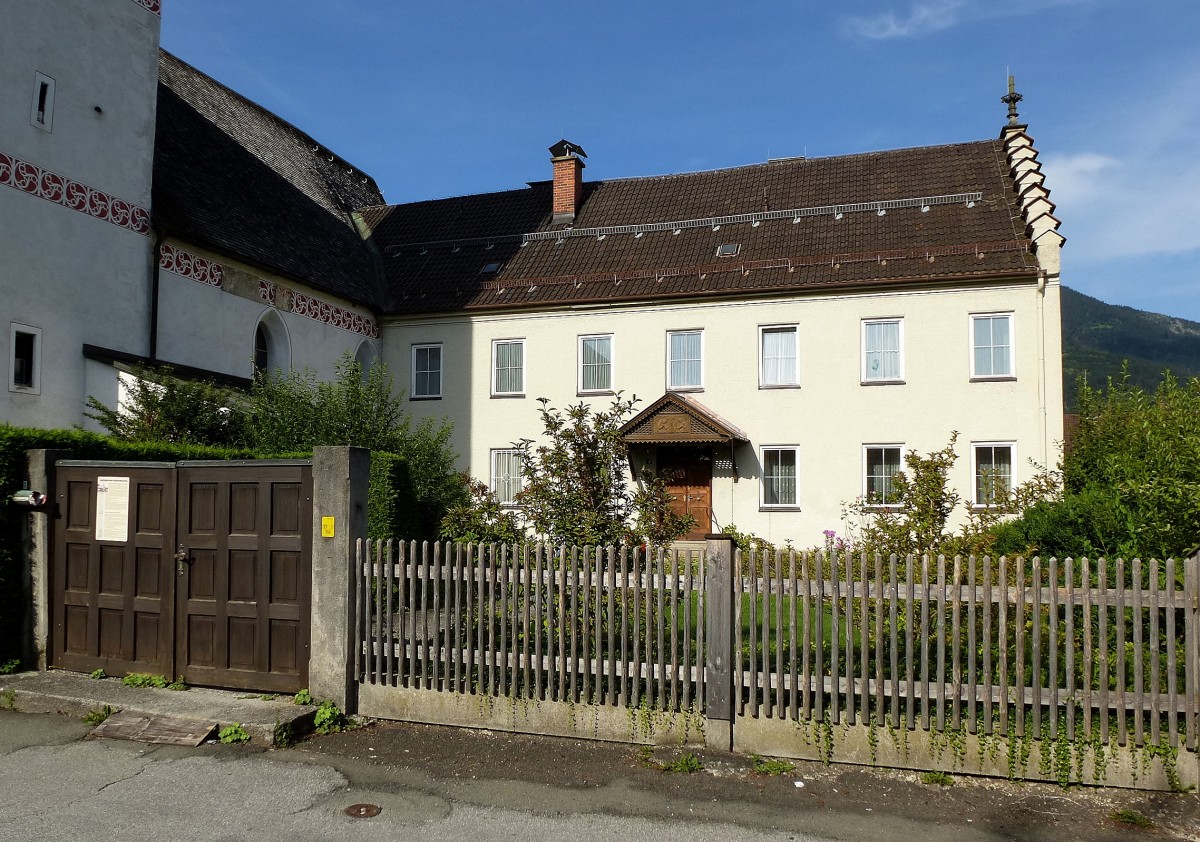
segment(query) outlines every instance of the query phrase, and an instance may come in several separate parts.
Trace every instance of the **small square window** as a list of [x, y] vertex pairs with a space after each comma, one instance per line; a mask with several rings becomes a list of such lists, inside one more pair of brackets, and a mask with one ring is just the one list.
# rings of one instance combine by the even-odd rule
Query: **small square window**
[[520, 451], [515, 449], [497, 449], [491, 451], [491, 470], [490, 487], [499, 502], [503, 505], [514, 505], [518, 494], [522, 489], [522, 481]]
[[971, 315], [972, 348], [972, 377], [981, 379], [996, 378], [1011, 378], [1015, 374], [1012, 349], [1012, 314]]
[[40, 379], [41, 329], [12, 322], [10, 332], [10, 355], [11, 363], [9, 383], [9, 391], [40, 394]]
[[740, 244], [736, 243], [726, 243], [718, 246], [716, 253], [716, 256], [721, 257], [732, 257], [737, 255], [740, 251]]
[[497, 340], [492, 343], [492, 394], [496, 396], [524, 396], [524, 338], [513, 340]]
[[699, 330], [692, 331], [676, 331], [668, 332], [668, 362], [667, 385], [668, 390], [699, 390], [703, 388], [703, 332]]
[[442, 344], [422, 344], [412, 346], [412, 388], [411, 395], [413, 399], [433, 399], [442, 397]]
[[30, 121], [33, 126], [48, 132], [52, 131], [55, 87], [55, 80], [39, 72], [35, 72]]
[[987, 443], [974, 443], [972, 449], [975, 493], [973, 502], [978, 506], [992, 506], [1002, 502], [1012, 490], [1013, 480], [1014, 445], [1010, 443]]
[[798, 386], [797, 359], [797, 329], [794, 325], [760, 327], [760, 386]]
[[798, 495], [797, 467], [798, 463], [797, 446], [782, 446], [780, 447], [763, 447], [762, 452], [762, 468], [761, 503], [764, 508], [775, 507], [793, 507], [797, 505]]
[[902, 445], [866, 445], [864, 449], [865, 474], [864, 479], [864, 498], [867, 504], [873, 506], [894, 506], [900, 503], [898, 492], [895, 482], [897, 475], [902, 471]]
[[580, 336], [579, 341], [579, 379], [578, 388], [580, 393], [600, 393], [612, 391], [613, 341], [612, 335], [601, 335], [599, 336]]
[[899, 383], [904, 381], [903, 346], [903, 319], [873, 319], [862, 321], [862, 345], [863, 349], [862, 372], [862, 383]]
[[480, 274], [489, 275], [497, 274], [502, 266], [502, 263], [498, 261], [494, 261], [486, 264], [481, 269]]

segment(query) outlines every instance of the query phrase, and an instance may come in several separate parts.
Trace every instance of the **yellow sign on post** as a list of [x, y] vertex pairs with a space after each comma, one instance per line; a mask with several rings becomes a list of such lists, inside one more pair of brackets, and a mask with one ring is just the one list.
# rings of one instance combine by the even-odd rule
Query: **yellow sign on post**
[[335, 518], [331, 516], [321, 518], [321, 533], [322, 537], [327, 538], [335, 537]]

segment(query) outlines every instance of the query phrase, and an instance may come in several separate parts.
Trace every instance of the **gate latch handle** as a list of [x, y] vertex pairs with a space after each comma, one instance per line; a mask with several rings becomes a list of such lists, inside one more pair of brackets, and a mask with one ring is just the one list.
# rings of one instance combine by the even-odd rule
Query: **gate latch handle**
[[185, 550], [182, 549], [175, 553], [173, 557], [177, 564], [177, 571], [179, 575], [183, 575], [186, 571], [186, 566], [192, 563], [189, 553]]

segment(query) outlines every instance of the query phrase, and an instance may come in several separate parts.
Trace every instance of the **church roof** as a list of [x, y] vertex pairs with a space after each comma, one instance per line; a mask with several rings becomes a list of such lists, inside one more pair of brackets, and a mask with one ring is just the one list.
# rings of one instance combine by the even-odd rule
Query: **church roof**
[[380, 293], [370, 251], [354, 227], [351, 211], [384, 201], [375, 181], [293, 126], [163, 50], [160, 63], [152, 204], [154, 227], [170, 235], [356, 302], [378, 305]]
[[893, 284], [984, 281], [996, 277], [1033, 276], [1037, 268], [1002, 140], [993, 140], [814, 159], [789, 159], [716, 171], [584, 183], [577, 215], [570, 227], [552, 223], [552, 182], [537, 182], [516, 190], [364, 209], [363, 215], [382, 254], [393, 313], [524, 307], [554, 304], [700, 296], [753, 295]]

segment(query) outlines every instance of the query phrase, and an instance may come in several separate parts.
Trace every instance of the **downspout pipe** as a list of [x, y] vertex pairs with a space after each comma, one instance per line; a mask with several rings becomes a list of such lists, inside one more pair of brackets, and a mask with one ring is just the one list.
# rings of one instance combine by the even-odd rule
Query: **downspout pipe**
[[155, 228], [154, 233], [150, 298], [149, 343], [148, 357], [151, 364], [158, 364], [158, 333], [159, 315], [161, 247], [165, 238], [165, 234], [161, 229]]

